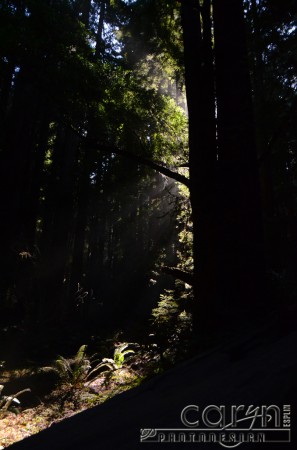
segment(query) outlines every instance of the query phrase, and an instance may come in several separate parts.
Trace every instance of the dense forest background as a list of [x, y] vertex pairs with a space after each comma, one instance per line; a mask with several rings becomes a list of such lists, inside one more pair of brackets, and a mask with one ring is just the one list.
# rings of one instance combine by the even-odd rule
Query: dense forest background
[[166, 348], [180, 348], [195, 335], [219, 336], [271, 314], [281, 315], [287, 328], [297, 305], [297, 194], [296, 59], [297, 51], [295, 2], [291, 0], [202, 1], [194, 0], [0, 0], [0, 177], [1, 215], [0, 329], [3, 352], [16, 337], [19, 345], [33, 339], [36, 347], [74, 345], [95, 336], [103, 339], [122, 331], [131, 339], [151, 340]]

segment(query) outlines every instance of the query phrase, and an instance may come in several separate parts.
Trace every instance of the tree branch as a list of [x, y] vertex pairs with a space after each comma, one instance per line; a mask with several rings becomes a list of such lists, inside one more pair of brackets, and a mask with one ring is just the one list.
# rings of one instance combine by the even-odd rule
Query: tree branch
[[171, 275], [175, 278], [180, 280], [190, 285], [191, 287], [193, 284], [193, 274], [174, 267], [164, 266], [161, 269], [162, 272], [166, 274]]
[[7, 411], [12, 403], [15, 399], [18, 401], [17, 397], [21, 395], [26, 392], [31, 392], [31, 389], [29, 388], [22, 390], [18, 392], [14, 395], [12, 396], [4, 397], [4, 406], [2, 406], [0, 405], [2, 410], [5, 411]]
[[158, 172], [190, 188], [190, 179], [182, 175], [177, 172], [173, 171], [167, 167], [160, 164], [144, 157], [136, 154], [124, 149], [121, 149], [115, 146], [108, 146], [100, 144], [98, 141], [94, 140], [82, 135], [79, 131], [69, 124], [65, 124], [87, 145], [98, 148], [100, 150], [112, 154], [112, 153], [120, 155], [133, 161], [136, 163], [143, 165], [157, 171]]
[[146, 166], [168, 177], [189, 187], [190, 183], [188, 178], [182, 175], [177, 172], [170, 170], [169, 168], [139, 155], [137, 155], [129, 151], [115, 147], [104, 147], [97, 143], [99, 150], [120, 155], [133, 161], [136, 163]]

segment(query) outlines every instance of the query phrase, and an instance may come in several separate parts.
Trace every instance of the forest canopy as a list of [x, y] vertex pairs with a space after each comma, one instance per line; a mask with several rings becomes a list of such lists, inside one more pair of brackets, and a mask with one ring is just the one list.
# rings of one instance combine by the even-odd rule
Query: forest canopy
[[176, 342], [193, 332], [220, 333], [240, 326], [243, 311], [248, 321], [272, 310], [290, 310], [296, 303], [297, 234], [296, 197], [296, 15], [293, 1], [259, 0], [183, 0], [179, 1], [151, 0], [1, 0], [0, 5], [0, 142], [1, 248], [0, 323], [3, 336], [15, 327], [44, 337], [47, 330], [68, 330], [69, 334], [102, 334], [121, 329], [137, 333], [153, 324], [161, 342]]

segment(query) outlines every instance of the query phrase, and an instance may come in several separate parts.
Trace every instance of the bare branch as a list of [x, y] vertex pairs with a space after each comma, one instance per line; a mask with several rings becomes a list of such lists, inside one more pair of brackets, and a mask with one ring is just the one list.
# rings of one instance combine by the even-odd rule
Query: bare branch
[[29, 388], [22, 390], [16, 393], [15, 395], [11, 396], [5, 398], [6, 401], [3, 407], [2, 408], [3, 411], [7, 411], [9, 408], [11, 404], [15, 399], [18, 400], [17, 397], [21, 395], [26, 392], [31, 392], [31, 389]]

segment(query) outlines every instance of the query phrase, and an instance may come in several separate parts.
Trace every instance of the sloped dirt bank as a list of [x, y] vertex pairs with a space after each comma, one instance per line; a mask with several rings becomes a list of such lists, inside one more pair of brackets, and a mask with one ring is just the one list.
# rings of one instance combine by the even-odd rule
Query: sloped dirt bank
[[[220, 443], [164, 443], [140, 442], [140, 429], [186, 429], [181, 420], [181, 411], [188, 405], [199, 405], [199, 412], [191, 411], [198, 414], [209, 405], [224, 405], [228, 411], [232, 405], [254, 406], [277, 405], [282, 411], [283, 405], [291, 405], [292, 429], [291, 443], [242, 443], [239, 448], [274, 449], [296, 449], [295, 425], [297, 414], [297, 332], [293, 331], [283, 336], [262, 331], [232, 341], [202, 355], [195, 357], [160, 376], [103, 404], [61, 422], [40, 433], [11, 446], [11, 450], [78, 450], [127, 450], [168, 448], [179, 449], [217, 449], [225, 448]], [[189, 416], [189, 421], [194, 421], [198, 416]]]

